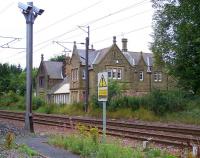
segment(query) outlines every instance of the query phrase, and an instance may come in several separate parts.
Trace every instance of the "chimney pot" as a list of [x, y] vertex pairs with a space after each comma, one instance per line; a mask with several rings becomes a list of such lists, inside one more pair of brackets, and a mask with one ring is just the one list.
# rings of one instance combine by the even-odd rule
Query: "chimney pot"
[[113, 36], [113, 44], [116, 44], [116, 36]]
[[41, 54], [41, 61], [44, 61], [44, 56], [45, 55]]
[[123, 52], [127, 52], [129, 50], [127, 48], [127, 44], [128, 40], [126, 38], [122, 38], [122, 50]]

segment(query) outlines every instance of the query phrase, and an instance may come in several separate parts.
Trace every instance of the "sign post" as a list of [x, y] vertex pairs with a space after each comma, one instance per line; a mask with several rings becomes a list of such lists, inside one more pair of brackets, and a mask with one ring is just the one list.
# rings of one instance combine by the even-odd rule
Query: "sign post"
[[98, 73], [98, 101], [102, 101], [103, 103], [103, 140], [102, 140], [104, 144], [106, 141], [106, 103], [108, 99], [108, 76], [107, 72], [100, 72], [102, 73]]

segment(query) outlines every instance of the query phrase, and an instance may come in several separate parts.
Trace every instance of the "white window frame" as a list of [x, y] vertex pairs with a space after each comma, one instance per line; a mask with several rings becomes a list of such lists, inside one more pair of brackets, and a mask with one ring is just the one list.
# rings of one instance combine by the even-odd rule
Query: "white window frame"
[[154, 72], [154, 81], [157, 82], [162, 82], [162, 72]]
[[117, 70], [117, 79], [120, 80], [122, 79], [122, 70], [123, 69], [119, 68]]
[[161, 82], [162, 82], [162, 73], [160, 71], [158, 74], [158, 81]]
[[118, 67], [114, 68], [111, 68], [107, 69], [108, 74], [108, 78], [110, 79], [114, 79], [121, 80], [122, 78], [122, 68], [116, 68]]
[[158, 72], [154, 72], [154, 81], [157, 82], [158, 82]]
[[141, 71], [139, 73], [139, 79], [140, 81], [144, 81], [144, 73], [145, 72]]
[[112, 70], [112, 77], [113, 79], [117, 79], [117, 70], [118, 69], [114, 68]]

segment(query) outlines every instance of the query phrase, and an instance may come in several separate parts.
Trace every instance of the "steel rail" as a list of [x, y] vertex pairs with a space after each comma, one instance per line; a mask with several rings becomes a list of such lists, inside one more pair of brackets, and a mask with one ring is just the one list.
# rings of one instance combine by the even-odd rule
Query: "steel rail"
[[[153, 142], [164, 144], [180, 146], [192, 146], [192, 144], [199, 144], [200, 138], [200, 127], [195, 128], [195, 127], [179, 125], [170, 125], [168, 124], [158, 125], [151, 123], [139, 123], [127, 121], [127, 122], [123, 121], [119, 121], [107, 120], [107, 135], [118, 136], [118, 137], [135, 139], [140, 140], [150, 140]], [[79, 123], [83, 124], [89, 127], [98, 127], [98, 129], [102, 129], [102, 120], [98, 119], [74, 117], [70, 117], [62, 115], [43, 114], [33, 113], [33, 119], [34, 123], [46, 125], [53, 126], [68, 128], [74, 128]], [[25, 112], [15, 112], [0, 110], [0, 118], [9, 119], [13, 120], [24, 121]]]

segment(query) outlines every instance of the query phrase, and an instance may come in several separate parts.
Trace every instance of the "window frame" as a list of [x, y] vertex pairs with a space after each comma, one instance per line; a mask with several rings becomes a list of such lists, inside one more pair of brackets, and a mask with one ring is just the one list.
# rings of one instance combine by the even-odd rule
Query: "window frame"
[[141, 82], [144, 81], [144, 72], [143, 71], [139, 71], [139, 79]]
[[154, 82], [162, 82], [162, 72], [158, 71], [154, 72]]
[[118, 67], [112, 67], [114, 68], [109, 68], [107, 69], [108, 75], [108, 77], [109, 79], [120, 80], [122, 79], [122, 68]]

